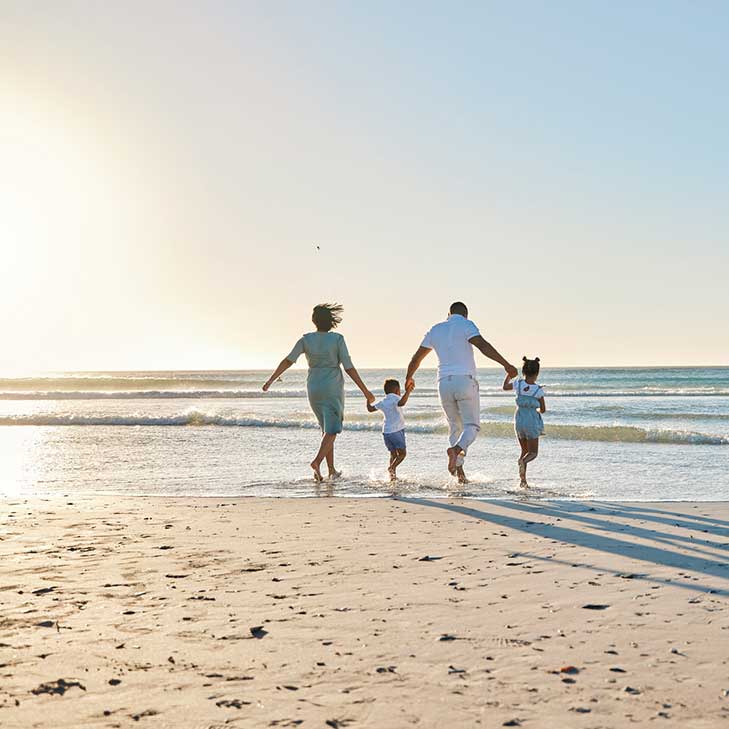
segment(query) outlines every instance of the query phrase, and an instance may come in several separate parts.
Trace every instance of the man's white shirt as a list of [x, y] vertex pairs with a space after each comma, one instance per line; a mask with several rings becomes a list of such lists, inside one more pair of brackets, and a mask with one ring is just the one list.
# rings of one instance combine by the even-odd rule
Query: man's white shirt
[[478, 327], [470, 320], [458, 314], [451, 314], [446, 321], [434, 325], [426, 334], [420, 346], [435, 350], [439, 360], [438, 373], [438, 380], [454, 375], [468, 375], [475, 376], [476, 368], [473, 347], [469, 340], [480, 334]]

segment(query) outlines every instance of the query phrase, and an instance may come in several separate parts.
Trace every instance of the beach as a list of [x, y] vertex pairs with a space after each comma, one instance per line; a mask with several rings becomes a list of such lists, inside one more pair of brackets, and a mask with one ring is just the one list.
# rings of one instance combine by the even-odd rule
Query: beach
[[387, 498], [313, 499], [131, 497], [58, 493], [47, 497], [7, 498], [2, 504], [0, 607], [0, 727], [472, 727], [623, 727], [630, 724], [713, 728], [729, 722], [729, 503], [678, 503]]

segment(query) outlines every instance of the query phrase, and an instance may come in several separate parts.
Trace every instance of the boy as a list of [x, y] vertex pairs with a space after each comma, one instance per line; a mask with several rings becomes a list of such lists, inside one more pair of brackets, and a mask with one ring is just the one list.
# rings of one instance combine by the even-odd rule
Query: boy
[[407, 402], [410, 394], [414, 388], [414, 382], [407, 387], [405, 394], [401, 396], [400, 383], [395, 379], [387, 379], [384, 383], [385, 398], [373, 404], [367, 403], [367, 408], [369, 412], [381, 411], [384, 415], [383, 430], [384, 442], [390, 453], [390, 460], [388, 470], [391, 482], [397, 480], [396, 469], [406, 456], [405, 421], [400, 410]]

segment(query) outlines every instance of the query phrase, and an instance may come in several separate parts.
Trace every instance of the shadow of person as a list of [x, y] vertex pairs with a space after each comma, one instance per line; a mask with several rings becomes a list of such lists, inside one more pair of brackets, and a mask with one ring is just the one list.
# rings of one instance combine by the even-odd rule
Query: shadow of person
[[[540, 502], [536, 504], [508, 501], [471, 501], [469, 505], [416, 497], [400, 497], [396, 500], [414, 505], [445, 510], [548, 540], [550, 544], [559, 543], [577, 546], [593, 552], [617, 556], [640, 562], [677, 570], [679, 573], [694, 572], [698, 577], [679, 574], [675, 577], [648, 573], [636, 574], [636, 578], [670, 585], [697, 592], [729, 595], [729, 555], [706, 552], [707, 556], [687, 554], [693, 547], [671, 541], [675, 535], [635, 528], [631, 523], [619, 523], [620, 513], [614, 514], [615, 522], [598, 519], [589, 519], [562, 508], [563, 502]], [[619, 570], [588, 563], [581, 563], [585, 568], [618, 574]], [[583, 528], [561, 524], [565, 520], [577, 521]], [[525, 516], [511, 515], [508, 510], [518, 511]], [[548, 521], [534, 521], [541, 518]], [[551, 559], [543, 556], [537, 559]]]

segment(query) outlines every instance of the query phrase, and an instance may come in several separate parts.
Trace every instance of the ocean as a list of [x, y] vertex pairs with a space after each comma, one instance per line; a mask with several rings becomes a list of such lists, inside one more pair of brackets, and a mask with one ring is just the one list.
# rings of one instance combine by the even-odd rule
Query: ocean
[[[405, 409], [409, 456], [399, 469], [400, 479], [394, 486], [387, 481], [387, 453], [382, 442], [380, 413], [369, 414], [359, 393], [348, 380], [345, 431], [337, 440], [336, 460], [343, 478], [316, 486], [307, 465], [316, 451], [319, 433], [306, 399], [306, 370], [289, 370], [268, 394], [260, 390], [268, 371], [160, 372], [76, 372], [0, 379], [0, 492], [7, 496], [107, 493], [170, 496], [387, 496], [395, 494], [441, 497], [511, 498], [515, 497], [614, 500], [725, 500], [729, 498], [729, 367], [698, 368], [544, 368], [539, 380], [547, 392], [546, 434], [540, 444], [540, 457], [528, 467], [530, 487], [526, 493], [518, 486], [517, 458], [519, 453], [513, 431], [513, 396], [500, 390], [504, 373], [495, 369], [480, 369], [482, 432], [466, 458], [468, 485], [458, 486], [446, 471], [447, 429], [438, 402], [434, 370], [420, 370], [416, 389]], [[404, 378], [404, 371], [371, 369], [360, 372], [371, 390], [379, 397], [384, 377]]]

